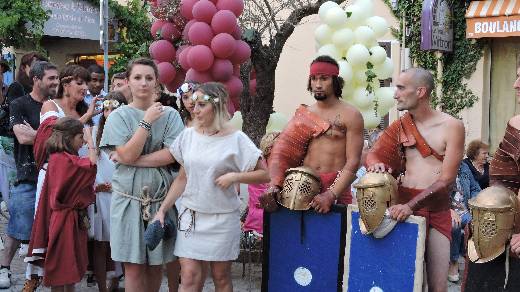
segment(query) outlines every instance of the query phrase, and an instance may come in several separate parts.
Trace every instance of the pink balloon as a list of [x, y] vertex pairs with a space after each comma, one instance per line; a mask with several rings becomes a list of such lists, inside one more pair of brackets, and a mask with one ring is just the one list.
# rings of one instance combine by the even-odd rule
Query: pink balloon
[[227, 10], [220, 10], [214, 15], [212, 20], [211, 21], [211, 26], [215, 34], [222, 33], [227, 33], [231, 34], [236, 30], [237, 24], [237, 17], [231, 11]]
[[218, 0], [217, 4], [217, 8], [220, 10], [228, 10], [232, 11], [235, 15], [237, 17], [239, 17], [242, 13], [244, 9], [244, 4], [243, 0]]
[[187, 71], [185, 79], [190, 81], [194, 81], [202, 83], [204, 83], [212, 81], [211, 75], [207, 72], [200, 72], [192, 68]]
[[187, 70], [191, 68], [191, 67], [188, 61], [188, 54], [191, 48], [190, 46], [183, 48], [178, 57], [178, 61], [181, 66], [184, 70]]
[[202, 45], [198, 45], [191, 48], [188, 53], [188, 62], [192, 69], [194, 69], [200, 72], [206, 71], [211, 68], [214, 62], [214, 56], [210, 48], [206, 46]]
[[159, 31], [166, 22], [167, 24], [167, 21], [163, 20], [155, 20], [152, 25], [150, 30], [151, 34], [154, 39], [156, 38], [157, 31]]
[[241, 93], [243, 89], [243, 85], [241, 81], [238, 77], [234, 76], [232, 76], [228, 81], [224, 83], [228, 91], [230, 97], [238, 97]]
[[225, 59], [215, 59], [215, 60], [211, 69], [211, 74], [213, 78], [213, 80], [217, 81], [221, 81], [224, 82], [229, 80], [233, 74], [233, 65], [229, 60]]
[[182, 16], [188, 20], [192, 20], [193, 19], [193, 15], [192, 12], [193, 7], [198, 0], [181, 0], [180, 5], [180, 11]]
[[233, 115], [236, 111], [236, 109], [234, 105], [234, 103], [231, 99], [227, 104], [227, 109], [230, 115], [233, 116]]
[[166, 62], [162, 62], [157, 65], [157, 67], [159, 75], [159, 82], [163, 84], [167, 84], [173, 81], [175, 77], [176, 73], [176, 69], [175, 68], [171, 63]]
[[233, 75], [239, 78], [240, 78], [240, 64], [235, 64], [233, 65], [234, 67]]
[[212, 3], [216, 5], [218, 1], [219, 0], [211, 0]]
[[237, 25], [236, 25], [233, 32], [232, 31], [232, 35], [236, 40], [240, 40], [242, 37], [242, 32], [241, 28]]
[[249, 83], [249, 94], [252, 96], [256, 96], [257, 92], [256, 94], [256, 89], [257, 83], [256, 79], [251, 79]]
[[235, 52], [237, 44], [236, 43], [235, 39], [230, 35], [226, 33], [222, 33], [218, 34], [212, 39], [211, 44], [211, 48], [216, 57], [224, 59], [229, 58]]
[[190, 46], [188, 45], [183, 45], [179, 46], [176, 50], [176, 59], [178, 62], [180, 58], [179, 57], [180, 53], [184, 50]]
[[181, 35], [181, 33], [175, 24], [171, 23], [172, 22], [168, 22], [164, 24], [161, 29], [161, 36], [162, 38], [170, 41], [174, 41], [178, 39]]
[[189, 41], [194, 45], [200, 45], [211, 46], [211, 40], [212, 40], [214, 36], [213, 32], [211, 28], [207, 23], [203, 22], [194, 22], [196, 23], [192, 24], [190, 28], [188, 33]]
[[152, 57], [160, 62], [167, 62], [171, 63], [175, 60], [176, 52], [175, 48], [172, 43], [166, 40], [159, 40], [153, 43], [155, 43], [156, 44], [150, 47]]
[[183, 30], [182, 35], [184, 40], [188, 40], [189, 39], [188, 32], [189, 34], [189, 30], [194, 23], [197, 22], [195, 19], [193, 19], [189, 21], [185, 26]]
[[248, 44], [242, 40], [238, 40], [237, 43], [237, 47], [234, 53], [230, 58], [231, 62], [235, 64], [240, 64], [244, 62], [250, 58], [251, 54], [251, 50]]
[[149, 47], [149, 50], [148, 51], [150, 56], [153, 58], [153, 53], [152, 53], [157, 42], [158, 41], [155, 41], [151, 43]]
[[194, 7], [193, 5], [192, 13], [195, 19], [202, 22], [211, 23], [213, 16], [217, 13], [217, 9], [214, 3], [211, 2], [207, 0], [200, 0], [199, 2], [195, 3]]

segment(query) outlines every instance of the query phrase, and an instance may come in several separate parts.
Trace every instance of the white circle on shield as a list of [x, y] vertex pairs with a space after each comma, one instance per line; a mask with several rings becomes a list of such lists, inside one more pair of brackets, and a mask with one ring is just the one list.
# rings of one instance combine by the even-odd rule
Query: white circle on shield
[[307, 286], [311, 283], [312, 279], [312, 273], [306, 268], [302, 267], [298, 267], [294, 272], [294, 278], [298, 285], [299, 284], [301, 286]]
[[383, 292], [383, 290], [379, 287], [375, 286], [373, 287], [368, 291], [371, 292]]

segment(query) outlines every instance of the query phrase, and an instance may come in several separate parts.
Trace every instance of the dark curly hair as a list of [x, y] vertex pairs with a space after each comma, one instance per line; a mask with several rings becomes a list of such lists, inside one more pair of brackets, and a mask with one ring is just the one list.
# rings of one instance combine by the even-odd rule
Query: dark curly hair
[[[340, 98], [342, 95], [342, 90], [344, 85], [344, 81], [342, 77], [338, 76], [332, 76], [332, 81], [334, 93], [337, 98]], [[336, 60], [331, 57], [327, 56], [319, 56], [311, 62], [311, 65], [317, 62], [323, 62], [332, 64], [336, 66], [336, 67], [340, 67]], [[311, 80], [311, 76], [309, 76], [308, 81], [307, 90], [312, 93]]]

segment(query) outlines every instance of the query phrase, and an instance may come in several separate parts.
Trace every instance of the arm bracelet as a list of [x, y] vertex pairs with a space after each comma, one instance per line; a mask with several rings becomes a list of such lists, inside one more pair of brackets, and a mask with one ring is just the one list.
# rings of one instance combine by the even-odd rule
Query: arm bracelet
[[138, 126], [148, 131], [151, 131], [151, 126], [153, 126], [149, 123], [143, 120], [141, 120], [138, 124]]

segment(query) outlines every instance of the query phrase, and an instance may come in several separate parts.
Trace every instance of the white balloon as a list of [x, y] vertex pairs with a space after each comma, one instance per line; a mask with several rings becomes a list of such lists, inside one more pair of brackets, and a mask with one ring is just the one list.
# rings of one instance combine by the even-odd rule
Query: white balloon
[[368, 129], [372, 129], [377, 127], [380, 124], [381, 120], [381, 119], [372, 108], [361, 112], [364, 120], [364, 128]]
[[331, 44], [328, 44], [323, 46], [318, 50], [318, 54], [316, 55], [321, 56], [326, 55], [338, 60], [341, 58], [341, 53], [335, 45]]
[[343, 28], [338, 30], [332, 34], [332, 43], [338, 47], [338, 48], [347, 49], [353, 44], [354, 40], [354, 34], [352, 30], [348, 28]]
[[385, 49], [379, 46], [374, 46], [369, 49], [371, 55], [370, 58], [370, 62], [374, 65], [378, 65], [384, 63], [387, 57], [387, 54]]
[[319, 16], [321, 21], [324, 22], [327, 12], [332, 8], [337, 8], [341, 7], [336, 3], [331, 1], [326, 1], [328, 2], [324, 2], [320, 7], [318, 13]]
[[321, 24], [316, 28], [314, 33], [315, 37], [315, 40], [321, 45], [323, 45], [328, 44], [332, 42], [333, 30], [326, 24]]
[[373, 16], [369, 18], [368, 18], [366, 22], [369, 27], [374, 31], [376, 39], [377, 38], [382, 38], [388, 31], [389, 27], [387, 22], [383, 17], [377, 16]]
[[356, 41], [358, 43], [364, 44], [366, 46], [370, 45], [376, 40], [374, 32], [370, 27], [366, 26], [358, 26], [360, 27], [356, 28], [354, 32]]
[[276, 132], [280, 132], [284, 129], [288, 122], [288, 119], [282, 114], [278, 112], [275, 112], [271, 114], [266, 127], [266, 133]]
[[366, 83], [367, 85], [368, 83], [366, 72], [366, 68], [362, 68], [364, 69], [358, 69], [354, 71], [353, 75], [354, 83], [359, 84], [364, 86], [362, 87], [366, 87]]
[[353, 71], [351, 66], [348, 62], [344, 60], [340, 60], [339, 62], [338, 60], [339, 70], [339, 76], [343, 78], [343, 79], [347, 84], [352, 82], [353, 76]]
[[392, 77], [394, 68], [393, 63], [391, 59], [387, 57], [383, 63], [383, 64], [378, 65], [374, 66], [373, 70], [379, 79], [386, 79]]
[[395, 92], [395, 88], [393, 87], [381, 87], [377, 89], [374, 92], [378, 99], [378, 104], [381, 104], [387, 107], [393, 107], [395, 104], [394, 96]]
[[240, 111], [236, 111], [231, 119], [230, 118], [230, 123], [234, 128], [238, 130], [242, 130], [243, 123], [243, 119], [242, 115]]
[[355, 27], [364, 23], [366, 19], [372, 16], [372, 10], [371, 6], [363, 2], [359, 3], [356, 2], [355, 4], [346, 7], [345, 10], [348, 14], [347, 13], [348, 19], [348, 25], [352, 27]]
[[347, 15], [345, 11], [339, 7], [335, 8], [330, 8], [327, 12], [323, 21], [324, 22], [330, 26], [334, 28], [338, 28], [342, 27], [346, 25], [348, 19]]
[[365, 88], [360, 87], [355, 89], [353, 95], [352, 100], [353, 104], [361, 110], [365, 110], [371, 108], [373, 108], [374, 95], [373, 94], [368, 92]]
[[345, 84], [342, 89], [342, 98], [346, 101], [352, 104], [353, 104], [353, 89], [352, 85], [348, 84]]
[[369, 51], [368, 50], [364, 45], [360, 44], [355, 44], [348, 49], [346, 57], [348, 61], [353, 67], [360, 66], [365, 66], [368, 61], [369, 61], [370, 55]]

